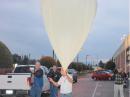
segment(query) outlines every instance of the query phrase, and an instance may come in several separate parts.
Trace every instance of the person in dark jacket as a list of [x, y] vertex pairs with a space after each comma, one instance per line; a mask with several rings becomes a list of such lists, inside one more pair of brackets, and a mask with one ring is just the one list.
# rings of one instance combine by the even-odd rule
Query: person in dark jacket
[[34, 72], [32, 74], [32, 81], [33, 79], [31, 88], [30, 92], [30, 96], [33, 97], [41, 97], [42, 90], [43, 86], [43, 69], [42, 71], [40, 62], [36, 62]]
[[[59, 82], [57, 81], [59, 80], [61, 76], [60, 72], [57, 71], [57, 66], [55, 65], [53, 65], [52, 70], [51, 68], [48, 74], [48, 78], [52, 78], [55, 82]], [[54, 86], [51, 82], [50, 84], [50, 97], [58, 97], [58, 87]]]

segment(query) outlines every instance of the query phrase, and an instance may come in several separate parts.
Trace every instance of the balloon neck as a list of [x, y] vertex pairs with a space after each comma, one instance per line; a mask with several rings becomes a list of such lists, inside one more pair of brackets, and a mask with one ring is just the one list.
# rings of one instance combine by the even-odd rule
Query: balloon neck
[[64, 71], [68, 70], [66, 69], [68, 68], [63, 68]]
[[65, 72], [68, 68], [66, 67], [62, 67], [62, 68]]

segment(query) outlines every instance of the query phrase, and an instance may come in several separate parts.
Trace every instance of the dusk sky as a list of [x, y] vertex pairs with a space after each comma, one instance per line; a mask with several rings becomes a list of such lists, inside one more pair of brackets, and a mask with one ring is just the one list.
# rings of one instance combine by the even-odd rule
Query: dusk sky
[[[28, 54], [30, 53], [32, 58], [38, 58], [43, 55], [52, 55], [52, 48], [51, 46], [46, 31], [45, 33], [44, 25], [40, 11], [40, 0], [0, 0], [0, 41], [1, 41], [6, 44], [13, 54], [17, 53], [21, 55]], [[81, 62], [83, 60], [85, 60], [85, 55], [90, 55], [96, 58], [103, 59], [110, 59], [121, 43], [121, 38], [124, 34], [128, 34], [129, 32], [129, 12], [128, 14], [129, 8], [129, 0], [97, 0], [98, 5], [97, 8], [97, 12], [96, 17], [94, 21], [94, 25], [93, 25], [88, 38], [82, 48], [82, 50], [79, 54]]]

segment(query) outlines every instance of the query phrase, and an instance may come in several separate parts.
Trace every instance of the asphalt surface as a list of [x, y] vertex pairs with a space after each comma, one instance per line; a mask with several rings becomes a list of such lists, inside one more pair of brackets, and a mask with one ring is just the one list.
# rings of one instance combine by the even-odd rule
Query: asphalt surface
[[[79, 83], [74, 84], [73, 89], [73, 97], [114, 97], [114, 82], [112, 81], [96, 81], [92, 80], [90, 76], [86, 76], [81, 78], [80, 78], [78, 82]], [[124, 89], [124, 91], [125, 97], [130, 97], [129, 92], [130, 94], [130, 90], [128, 89]]]

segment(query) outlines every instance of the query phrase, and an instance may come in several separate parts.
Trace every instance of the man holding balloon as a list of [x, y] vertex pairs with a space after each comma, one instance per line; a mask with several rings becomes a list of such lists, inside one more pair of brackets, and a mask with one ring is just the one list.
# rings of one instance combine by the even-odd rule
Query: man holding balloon
[[56, 82], [51, 78], [49, 78], [50, 82], [54, 85], [58, 87], [60, 86], [60, 94], [61, 96], [59, 97], [72, 97], [72, 87], [73, 81], [72, 76], [67, 73], [67, 70], [66, 70], [62, 68], [61, 69], [61, 75], [62, 75], [58, 82]]

